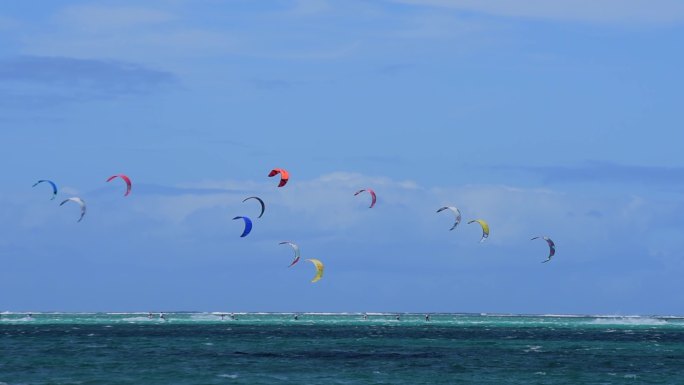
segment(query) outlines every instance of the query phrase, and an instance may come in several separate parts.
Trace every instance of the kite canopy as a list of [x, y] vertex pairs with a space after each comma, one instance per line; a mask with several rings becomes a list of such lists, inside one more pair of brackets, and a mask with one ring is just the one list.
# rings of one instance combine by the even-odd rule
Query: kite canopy
[[288, 241], [284, 241], [279, 243], [280, 244], [287, 244], [291, 246], [293, 248], [295, 257], [291, 263], [288, 267], [290, 267], [296, 264], [300, 259], [300, 250], [298, 245], [294, 243]]
[[124, 180], [126, 184], [126, 191], [124, 195], [124, 196], [128, 196], [129, 195], [131, 191], [132, 185], [131, 181], [129, 177], [123, 174], [118, 174], [110, 177], [105, 181], [108, 182], [118, 177]]
[[261, 207], [261, 211], [258, 217], [259, 218], [261, 218], [265, 211], [265, 205], [264, 201], [260, 198], [256, 196], [251, 196], [249, 197], [244, 199], [242, 202], [244, 202], [250, 199], [254, 199], [258, 201]]
[[278, 187], [283, 187], [288, 182], [289, 178], [289, 174], [287, 170], [279, 168], [274, 168], [276, 169], [271, 170], [268, 176], [271, 177], [276, 176], [274, 175], [280, 174], [281, 178]]
[[38, 184], [43, 183], [47, 183], [51, 185], [53, 192], [51, 199], [52, 201], [56, 196], [58, 191], [57, 187], [55, 183], [49, 180], [40, 180], [35, 183], [32, 187], [36, 187]]
[[362, 189], [353, 194], [356, 196], [365, 191], [366, 192], [368, 192], [371, 196], [371, 203], [369, 207], [369, 208], [373, 208], [373, 207], [375, 204], [377, 199], [376, 197], [376, 193], [371, 189]]
[[85, 203], [81, 198], [77, 197], [70, 197], [61, 202], [60, 205], [61, 206], [70, 201], [79, 204], [81, 208], [81, 213], [80, 217], [77, 222], [80, 222], [83, 218], [86, 213], [86, 205]]
[[451, 206], [445, 206], [437, 210], [437, 213], [441, 212], [448, 209], [454, 213], [456, 217], [455, 218], [455, 222], [451, 228], [450, 227], [450, 231], [453, 230], [460, 224], [461, 220], [461, 213], [459, 209], [455, 207]]
[[315, 276], [312, 280], [311, 282], [314, 283], [318, 281], [322, 278], [324, 270], [324, 266], [322, 262], [320, 260], [316, 259], [306, 259], [306, 261], [313, 263], [315, 267], [317, 272]]
[[488, 223], [487, 222], [481, 219], [475, 219], [477, 220], [472, 220], [467, 223], [470, 224], [476, 222], [480, 224], [482, 228], [482, 233], [483, 231], [482, 237], [480, 241], [481, 243], [485, 241], [488, 237], [490, 232]]
[[546, 260], [542, 261], [542, 263], [550, 262], [551, 258], [555, 255], [556, 248], [555, 250], [555, 244], [549, 237], [543, 236], [538, 236], [533, 238], [530, 240], [540, 239], [540, 238], [546, 241], [548, 245], [549, 249], [549, 254]]
[[245, 226], [243, 232], [240, 236], [240, 237], [244, 237], [248, 235], [251, 231], [252, 227], [252, 221], [247, 217], [241, 216], [237, 216], [233, 218], [233, 220], [242, 219], [243, 219]]

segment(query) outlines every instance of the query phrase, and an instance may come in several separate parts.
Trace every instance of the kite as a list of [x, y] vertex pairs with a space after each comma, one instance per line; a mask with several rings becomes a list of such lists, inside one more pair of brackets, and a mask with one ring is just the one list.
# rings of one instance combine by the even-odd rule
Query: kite
[[124, 196], [128, 196], [130, 194], [132, 185], [130, 178], [128, 176], [121, 174], [117, 174], [119, 175], [114, 175], [108, 178], [106, 181], [109, 182], [114, 179], [118, 177], [124, 180], [126, 184], [126, 191], [124, 195]]
[[295, 254], [295, 258], [294, 259], [288, 267], [290, 267], [296, 264], [300, 259], [300, 250], [298, 245], [294, 243], [288, 241], [284, 241], [279, 243], [280, 244], [286, 244], [290, 245], [293, 249]]
[[470, 224], [476, 222], [480, 224], [482, 228], [482, 233], [483, 231], [482, 237], [480, 241], [481, 243], [485, 241], [488, 238], [490, 230], [489, 229], [489, 225], [485, 221], [481, 219], [476, 219], [478, 220], [472, 220], [467, 223]]
[[32, 187], [34, 187], [43, 182], [50, 184], [52, 186], [53, 194], [51, 198], [52, 201], [56, 196], [58, 191], [57, 187], [55, 183], [49, 180], [40, 180], [34, 184], [33, 185]]
[[245, 227], [242, 234], [241, 233], [240, 237], [244, 237], [248, 235], [251, 231], [252, 227], [252, 221], [247, 217], [241, 216], [237, 216], [233, 218], [233, 220], [242, 219], [244, 220]]
[[274, 175], [280, 174], [281, 176], [280, 183], [279, 181], [278, 187], [283, 187], [288, 182], [289, 178], [289, 174], [287, 170], [279, 168], [274, 168], [276, 169], [271, 170], [268, 176], [271, 177], [276, 176]]
[[356, 196], [365, 191], [369, 193], [371, 196], [371, 203], [369, 207], [369, 208], [373, 208], [376, 202], [376, 193], [371, 189], [363, 189], [358, 191], [353, 195]]
[[437, 210], [437, 213], [441, 212], [448, 209], [454, 213], [456, 217], [455, 219], [455, 223], [453, 225], [450, 229], [450, 231], [455, 229], [459, 224], [461, 221], [461, 213], [459, 209], [455, 207], [451, 206], [445, 206]]
[[546, 241], [549, 247], [549, 254], [546, 260], [542, 261], [542, 263], [550, 262], [551, 258], [555, 255], [556, 248], [555, 250], [555, 244], [549, 237], [543, 236], [538, 236], [533, 238], [530, 240], [540, 239], [540, 238]]
[[258, 201], [260, 204], [261, 208], [261, 212], [258, 217], [259, 218], [261, 218], [265, 211], [265, 205], [264, 201], [260, 198], [255, 196], [251, 196], [249, 197], [244, 199], [242, 202], [244, 202], [250, 199], [254, 199]]
[[318, 281], [322, 278], [324, 270], [324, 266], [322, 262], [320, 260], [316, 259], [308, 259], [305, 261], [309, 261], [314, 264], [315, 268], [316, 268], [317, 272], [314, 278], [313, 278], [311, 282], [314, 283]]
[[84, 201], [81, 198], [77, 197], [72, 197], [66, 199], [60, 203], [60, 207], [61, 206], [70, 201], [74, 202], [80, 205], [81, 209], [81, 213], [80, 217], [77, 222], [80, 222], [83, 218], [86, 213], [86, 205]]

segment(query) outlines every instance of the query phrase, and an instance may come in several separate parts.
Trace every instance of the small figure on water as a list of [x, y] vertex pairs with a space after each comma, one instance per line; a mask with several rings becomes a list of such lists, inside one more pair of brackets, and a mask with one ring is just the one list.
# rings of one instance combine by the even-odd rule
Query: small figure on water
[[294, 320], [298, 320], [299, 319], [299, 315], [297, 314], [294, 315]]
[[430, 314], [426, 314], [425, 317], [425, 321], [428, 322], [430, 321]]

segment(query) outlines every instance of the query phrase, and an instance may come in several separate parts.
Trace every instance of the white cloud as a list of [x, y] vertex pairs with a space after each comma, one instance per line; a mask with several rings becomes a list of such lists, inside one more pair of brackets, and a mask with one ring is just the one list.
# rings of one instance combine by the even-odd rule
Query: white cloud
[[563, 20], [604, 23], [672, 23], [684, 21], [684, 2], [677, 0], [518, 0], [514, 1], [508, 0], [391, 0], [396, 2], [421, 6], [431, 6], [486, 13], [500, 16]]
[[153, 65], [173, 66], [173, 62], [169, 62], [168, 58], [181, 58], [186, 59], [199, 56], [223, 55], [232, 52], [236, 47], [236, 40], [224, 33], [199, 29], [180, 28], [178, 29], [148, 29], [134, 33], [90, 33], [84, 34], [66, 30], [57, 34], [38, 34], [27, 37], [23, 40], [24, 46], [24, 52], [37, 55], [58, 56], [87, 59], [92, 58], [118, 58]]
[[140, 7], [110, 7], [90, 5], [83, 6], [74, 6], [66, 8], [57, 15], [57, 19], [63, 23], [77, 29], [83, 29], [91, 31], [104, 31], [116, 29], [125, 29], [142, 26], [162, 24], [177, 19], [173, 14], [159, 10]]
[[317, 15], [321, 13], [329, 11], [333, 9], [333, 7], [328, 0], [296, 0], [293, 8], [291, 9], [290, 14], [294, 16], [308, 16]]
[[202, 25], [194, 25], [180, 13], [175, 13], [160, 9], [131, 6], [123, 6], [119, 7], [89, 5], [67, 7], [57, 12], [52, 18], [51, 23], [47, 23], [20, 37], [23, 54], [72, 57], [81, 59], [100, 58], [114, 59], [168, 67], [184, 63], [191, 58], [228, 54], [236, 50], [237, 39], [222, 28], [207, 28]]
[[[336, 299], [334, 306], [373, 304], [377, 310], [399, 296], [407, 310], [424, 303], [433, 309], [464, 290], [477, 293], [458, 306], [478, 311], [510, 311], [538, 311], [549, 308], [583, 312], [608, 305], [635, 291], [631, 282], [650, 282], [643, 290], [656, 294], [662, 290], [649, 278], [681, 270], [681, 213], [684, 209], [681, 203], [617, 193], [610, 196], [498, 185], [458, 185], [426, 187], [412, 181], [344, 172], [337, 172], [306, 180], [298, 179], [279, 189], [276, 179], [208, 181], [177, 188], [137, 190], [123, 199], [118, 188], [83, 193], [90, 210], [82, 223], [76, 223], [78, 207], [59, 207], [57, 201], [49, 201], [43, 191], [18, 192], [14, 195], [0, 194], [8, 209], [1, 213], [0, 247], [5, 254], [21, 254], [25, 260], [60, 257], [60, 266], [70, 269], [78, 259], [104, 261], [114, 268], [130, 270], [131, 265], [157, 272], [160, 266], [176, 266], [172, 277], [181, 281], [194, 273], [204, 278], [218, 273], [230, 282], [239, 281], [257, 265], [274, 289], [279, 285], [308, 284], [310, 265], [283, 273], [291, 254], [276, 242], [289, 239], [299, 243], [304, 257], [319, 257], [326, 263], [328, 296]], [[435, 211], [448, 203], [462, 209], [465, 219], [484, 218], [491, 224], [492, 236], [480, 245], [480, 226], [464, 224], [450, 232], [453, 216]], [[260, 211], [254, 201], [242, 202], [247, 195], [258, 195], [266, 201], [266, 214], [255, 221], [252, 235], [241, 239], [242, 224], [231, 217], [238, 215], [255, 215]], [[540, 265], [548, 250], [544, 242], [529, 241], [535, 235], [550, 235], [559, 248], [553, 264]], [[352, 193], [369, 186], [378, 192], [378, 206], [368, 209], [369, 197]], [[254, 294], [250, 301], [262, 301], [267, 307], [279, 302], [292, 307], [301, 306], [296, 302], [273, 301], [272, 296]], [[571, 308], [578, 293], [588, 298], [594, 293], [608, 293]], [[345, 295], [350, 281], [360, 290], [352, 299]], [[500, 296], [514, 284], [519, 295]], [[544, 292], [551, 284], [556, 291], [552, 301]], [[392, 286], [392, 292], [377, 292], [377, 286]], [[377, 303], [367, 297], [364, 292], [373, 292]], [[195, 288], [193, 297], [205, 297]], [[664, 287], [679, 288], [677, 281]], [[614, 281], [625, 285], [611, 289]]]
[[13, 29], [21, 25], [19, 22], [13, 19], [5, 17], [1, 15], [0, 16], [0, 30], [6, 30]]
[[429, 12], [417, 13], [403, 19], [403, 26], [388, 35], [392, 37], [418, 39], [451, 38], [467, 38], [468, 41], [484, 36], [484, 34], [501, 28], [501, 24], [497, 25], [481, 20], [476, 20], [465, 18], [455, 17], [453, 14], [435, 11]]
[[[465, 223], [470, 219], [484, 219], [490, 223], [492, 235], [486, 243], [502, 246], [523, 242], [536, 235], [556, 235], [565, 239], [564, 243], [581, 240], [598, 243], [624, 230], [633, 228], [635, 222], [647, 222], [637, 228], [639, 232], [648, 231], [648, 226], [657, 221], [656, 216], [644, 218], [643, 210], [658, 212], [650, 202], [638, 197], [628, 196], [612, 199], [600, 197], [590, 199], [545, 189], [533, 189], [496, 185], [471, 185], [448, 187], [423, 187], [413, 181], [369, 176], [355, 173], [335, 172], [310, 180], [299, 180], [282, 188], [274, 188], [274, 183], [246, 181], [209, 181], [183, 187], [202, 189], [224, 189], [248, 191], [252, 193], [181, 194], [177, 196], [147, 196], [136, 209], [151, 218], [180, 224], [197, 214], [213, 211], [222, 216], [241, 215], [252, 209], [241, 201], [249, 195], [258, 195], [266, 201], [266, 215], [274, 228], [301, 227], [301, 231], [315, 237], [343, 239], [358, 228], [372, 229], [374, 239], [394, 240], [397, 235], [411, 237], [420, 244], [434, 239], [455, 240], [475, 244], [479, 238], [479, 228]], [[449, 233], [450, 218], [436, 214], [436, 209], [444, 205], [456, 205], [463, 212], [463, 222], [455, 233]], [[364, 195], [354, 196], [354, 192], [363, 188], [373, 188], [378, 195], [378, 202], [374, 209], [368, 209], [369, 197]]]
[[[532, 236], [549, 235], [558, 243], [559, 255], [575, 254], [572, 260], [587, 262], [596, 258], [617, 258], [615, 250], [638, 248], [663, 258], [672, 258], [672, 251], [680, 248], [675, 238], [664, 243], [659, 235], [664, 230], [675, 232], [683, 225], [677, 219], [684, 208], [631, 195], [593, 197], [550, 190], [496, 185], [476, 185], [425, 187], [412, 181], [342, 172], [336, 172], [308, 180], [293, 181], [283, 188], [275, 188], [276, 181], [209, 181], [185, 186], [174, 191], [135, 193], [124, 203], [117, 194], [91, 192], [83, 195], [89, 205], [88, 222], [93, 226], [121, 226], [137, 232], [140, 223], [153, 223], [156, 234], [162, 239], [182, 234], [193, 242], [202, 242], [203, 237], [222, 239], [239, 225], [230, 221], [237, 215], [257, 216], [259, 210], [253, 202], [242, 202], [247, 196], [256, 195], [265, 200], [266, 212], [256, 225], [255, 232], [260, 239], [293, 238], [310, 245], [349, 247], [352, 243], [369, 253], [382, 251], [401, 257], [421, 249], [430, 251], [424, 258], [438, 258], [456, 248], [461, 254], [494, 256], [501, 252], [514, 254], [531, 248], [529, 240]], [[23, 225], [33, 227], [54, 222], [70, 224], [72, 219], [64, 210], [31, 209], [35, 204], [26, 203]], [[453, 217], [435, 210], [446, 205], [455, 205], [462, 211], [463, 221], [457, 229], [450, 231]], [[479, 245], [480, 227], [466, 224], [469, 219], [484, 219], [490, 224], [491, 235], [484, 245]], [[361, 188], [373, 188], [379, 196], [374, 209], [368, 208], [370, 197], [364, 194], [353, 196]], [[398, 242], [405, 246], [393, 249]], [[23, 207], [20, 201], [14, 206]]]

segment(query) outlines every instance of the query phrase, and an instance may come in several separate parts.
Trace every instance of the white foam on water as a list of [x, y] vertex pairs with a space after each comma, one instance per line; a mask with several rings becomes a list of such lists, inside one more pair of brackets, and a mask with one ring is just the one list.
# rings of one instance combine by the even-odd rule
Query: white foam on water
[[[219, 321], [221, 320], [220, 316], [215, 315], [217, 314], [207, 313], [196, 313], [191, 315], [189, 319], [193, 321], [207, 321], [212, 322]], [[225, 316], [229, 318], [229, 314]]]
[[123, 318], [122, 321], [131, 322], [131, 323], [138, 322], [152, 322], [159, 321], [158, 317], [149, 318], [146, 316], [144, 317], [131, 317]]
[[596, 325], [615, 325], [644, 326], [653, 326], [666, 325], [669, 323], [666, 321], [661, 319], [646, 317], [634, 317], [631, 316], [627, 317], [602, 317], [593, 319], [588, 323]]
[[23, 322], [31, 322], [35, 321], [34, 318], [30, 317], [26, 316], [28, 317], [16, 318], [0, 318], [0, 321], [5, 322], [10, 322], [14, 323]]
[[665, 319], [680, 320], [684, 320], [684, 316], [666, 315], [664, 316], [657, 316], [653, 318]]
[[149, 314], [149, 312], [107, 312], [106, 315], [145, 315]]
[[537, 353], [538, 352], [542, 352], [542, 346], [536, 345], [528, 345], [524, 352], [533, 352]]
[[216, 376], [218, 377], [225, 378], [236, 379], [240, 376], [237, 374], [220, 374]]
[[96, 315], [100, 313], [94, 312], [32, 312], [32, 314], [43, 314], [60, 315], [64, 315], [68, 316], [73, 315]]
[[[300, 314], [313, 315], [332, 316], [341, 316], [354, 315], [358, 314], [359, 315], [363, 313], [350, 313], [344, 312], [340, 313], [322, 312], [305, 312]], [[289, 314], [287, 313], [282, 313], [285, 314]]]

